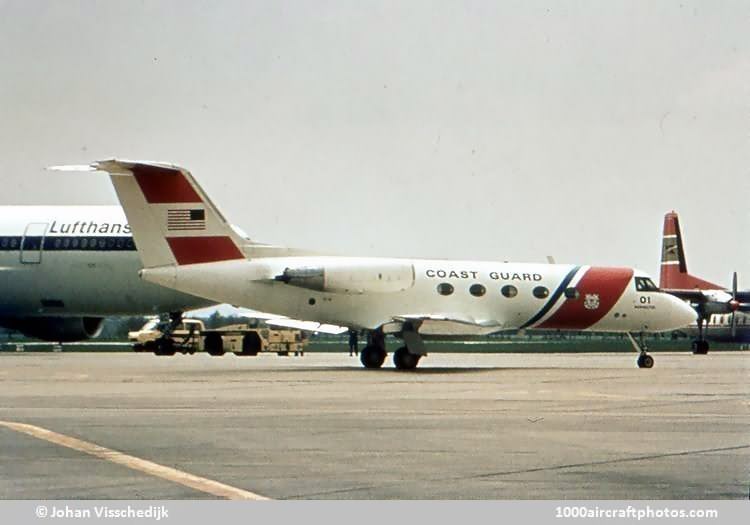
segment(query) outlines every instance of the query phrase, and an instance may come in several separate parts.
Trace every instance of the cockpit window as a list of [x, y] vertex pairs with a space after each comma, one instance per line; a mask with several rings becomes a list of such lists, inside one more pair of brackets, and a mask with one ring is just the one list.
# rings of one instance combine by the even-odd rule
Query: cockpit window
[[642, 292], [652, 292], [660, 290], [657, 287], [650, 278], [644, 277], [635, 277], [636, 290]]

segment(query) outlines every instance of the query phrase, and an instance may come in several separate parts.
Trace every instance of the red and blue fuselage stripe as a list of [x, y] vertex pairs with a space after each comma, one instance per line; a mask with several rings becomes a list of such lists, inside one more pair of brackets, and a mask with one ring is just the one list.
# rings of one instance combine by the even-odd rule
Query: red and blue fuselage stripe
[[550, 298], [538, 312], [530, 319], [519, 328], [523, 329], [526, 328], [536, 323], [546, 315], [556, 303], [570, 283], [580, 268], [580, 266], [575, 266], [566, 276], [551, 296]]

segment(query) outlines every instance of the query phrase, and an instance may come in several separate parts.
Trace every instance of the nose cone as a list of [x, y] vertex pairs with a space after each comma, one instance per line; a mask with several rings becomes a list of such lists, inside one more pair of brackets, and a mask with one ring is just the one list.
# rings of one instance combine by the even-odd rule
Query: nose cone
[[670, 317], [673, 325], [670, 329], [677, 329], [685, 327], [697, 321], [697, 313], [693, 307], [688, 303], [674, 296], [668, 296], [669, 298], [672, 312]]

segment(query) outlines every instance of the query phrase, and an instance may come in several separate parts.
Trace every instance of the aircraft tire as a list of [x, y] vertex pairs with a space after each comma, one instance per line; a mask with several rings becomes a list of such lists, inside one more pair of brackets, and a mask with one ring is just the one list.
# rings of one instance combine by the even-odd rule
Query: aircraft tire
[[368, 345], [360, 352], [360, 361], [365, 368], [374, 369], [382, 367], [386, 357], [386, 353], [384, 350], [372, 345]]
[[419, 355], [413, 354], [408, 351], [407, 347], [402, 347], [394, 352], [393, 359], [395, 367], [400, 370], [412, 370], [416, 368], [421, 356]]
[[709, 345], [708, 341], [702, 340], [697, 340], [693, 342], [693, 353], [696, 355], [707, 355], [709, 350]]
[[638, 368], [646, 368], [648, 369], [653, 367], [654, 361], [653, 357], [648, 354], [643, 354], [639, 355], [637, 362]]
[[171, 356], [175, 355], [176, 351], [172, 340], [167, 338], [163, 338], [156, 341], [155, 345], [154, 354], [158, 356]]

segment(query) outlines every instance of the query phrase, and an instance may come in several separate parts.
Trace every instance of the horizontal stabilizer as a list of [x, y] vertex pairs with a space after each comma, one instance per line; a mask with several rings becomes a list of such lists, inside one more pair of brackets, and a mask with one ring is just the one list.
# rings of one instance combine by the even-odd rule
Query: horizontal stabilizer
[[99, 170], [91, 165], [60, 165], [58, 166], [51, 166], [46, 169], [52, 171], [75, 172], [93, 172]]

